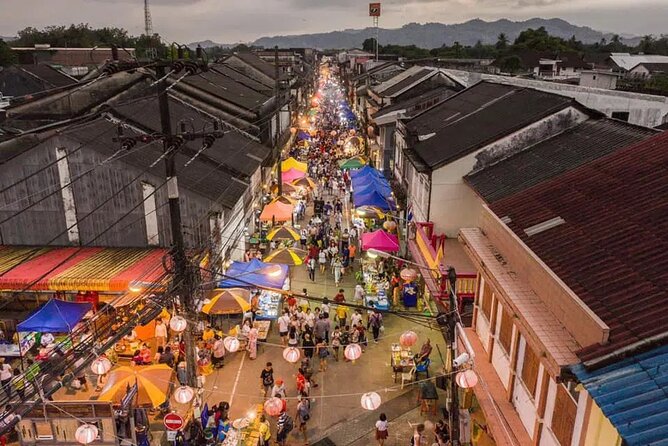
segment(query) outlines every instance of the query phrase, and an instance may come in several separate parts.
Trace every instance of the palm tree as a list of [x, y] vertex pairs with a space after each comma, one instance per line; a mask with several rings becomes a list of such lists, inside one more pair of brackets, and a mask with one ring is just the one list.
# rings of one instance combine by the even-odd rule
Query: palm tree
[[495, 45], [496, 49], [501, 50], [502, 50], [506, 48], [508, 43], [508, 39], [505, 33], [500, 33], [497, 38], [497, 41]]

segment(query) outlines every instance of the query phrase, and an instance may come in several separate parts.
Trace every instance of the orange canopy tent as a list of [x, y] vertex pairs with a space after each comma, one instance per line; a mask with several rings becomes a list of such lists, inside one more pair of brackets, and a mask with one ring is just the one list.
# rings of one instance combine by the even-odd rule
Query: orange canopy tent
[[265, 221], [283, 222], [287, 221], [291, 221], [293, 213], [294, 206], [291, 204], [287, 204], [280, 201], [274, 201], [274, 202], [267, 204], [264, 208], [260, 216], [260, 220]]

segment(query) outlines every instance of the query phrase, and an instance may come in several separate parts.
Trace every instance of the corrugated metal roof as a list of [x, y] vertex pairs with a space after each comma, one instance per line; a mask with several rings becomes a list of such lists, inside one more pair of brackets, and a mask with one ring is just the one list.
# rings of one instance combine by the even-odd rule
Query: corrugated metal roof
[[609, 154], [619, 149], [657, 134], [654, 130], [625, 123], [620, 121], [603, 118], [588, 120], [559, 134], [471, 173], [465, 177], [465, 181], [474, 188], [483, 199], [490, 203], [519, 192], [577, 167], [585, 163]]
[[639, 64], [644, 63], [668, 63], [668, 56], [658, 55], [654, 55], [636, 54], [632, 55], [628, 53], [611, 53], [610, 58], [616, 65], [625, 70], [630, 70]]
[[571, 368], [600, 408], [629, 446], [662, 445], [668, 444], [668, 346], [662, 346], [589, 373], [582, 364]]
[[498, 84], [484, 81], [477, 84], [451, 97], [407, 122], [406, 126], [410, 133], [417, 136], [435, 133], [433, 137], [415, 144], [412, 148], [430, 168], [434, 169], [467, 155], [489, 143], [505, 136], [569, 106], [575, 102], [570, 98], [528, 88]]
[[[591, 360], [666, 331], [668, 326], [668, 217], [668, 133], [662, 132], [656, 136], [625, 148], [494, 203], [490, 207], [496, 215], [510, 217], [508, 226], [597, 315], [610, 327], [609, 340], [605, 345], [597, 344], [583, 348], [577, 355], [584, 361]], [[558, 216], [563, 217], [565, 223], [530, 237], [524, 232], [525, 228]]]
[[422, 68], [421, 70], [409, 77], [393, 85], [382, 92], [380, 96], [391, 97], [399, 94], [405, 89], [413, 86], [422, 82], [428, 78], [436, 74], [438, 72], [430, 68]]

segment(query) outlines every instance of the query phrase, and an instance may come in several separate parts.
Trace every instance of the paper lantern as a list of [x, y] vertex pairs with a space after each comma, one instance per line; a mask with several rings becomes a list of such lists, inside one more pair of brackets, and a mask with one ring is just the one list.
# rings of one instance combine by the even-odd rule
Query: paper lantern
[[416, 344], [418, 337], [418, 335], [414, 332], [409, 330], [401, 334], [399, 341], [401, 346], [406, 347], [410, 347]]
[[112, 364], [110, 360], [104, 356], [100, 356], [92, 362], [90, 367], [92, 372], [97, 375], [105, 375], [112, 368]]
[[369, 392], [363, 394], [361, 398], [361, 404], [364, 409], [369, 410], [376, 410], [380, 406], [381, 402], [381, 398], [379, 394], [375, 392]]
[[195, 392], [193, 388], [188, 386], [181, 386], [176, 388], [174, 392], [174, 400], [181, 404], [185, 404], [189, 402], [194, 398]]
[[464, 371], [457, 373], [456, 378], [456, 382], [458, 386], [465, 389], [474, 387], [478, 382], [478, 378], [476, 373], [471, 369], [469, 369]]
[[286, 347], [283, 352], [283, 356], [285, 360], [291, 363], [295, 363], [300, 360], [301, 353], [299, 349], [295, 347]]
[[330, 133], [330, 134], [332, 137], [336, 136], [337, 132], [336, 130], [332, 130]]
[[177, 315], [177, 316], [172, 317], [170, 321], [170, 327], [174, 332], [179, 333], [183, 332], [186, 328], [187, 326], [187, 322], [185, 318], [181, 316]]
[[383, 224], [383, 228], [387, 230], [388, 231], [393, 232], [395, 231], [397, 227], [397, 223], [394, 221], [385, 221]]
[[417, 277], [417, 271], [411, 268], [405, 268], [400, 271], [400, 276], [404, 281], [409, 282], [410, 282], [414, 281]]
[[355, 129], [351, 129], [350, 132], [349, 132], [351, 136], [355, 136], [356, 135], [356, 131]]
[[96, 440], [98, 436], [98, 429], [95, 425], [89, 424], [83, 424], [76, 429], [75, 434], [75, 438], [79, 443], [84, 445], [89, 444]]
[[359, 344], [354, 343], [346, 346], [345, 351], [344, 349], [344, 354], [346, 358], [352, 361], [354, 361], [360, 357], [362, 352], [362, 350]]
[[267, 415], [274, 416], [279, 416], [283, 408], [283, 402], [280, 398], [276, 397], [270, 397], [264, 404], [264, 411]]
[[240, 344], [239, 340], [236, 337], [230, 336], [224, 338], [223, 342], [225, 349], [229, 352], [235, 352], [239, 350]]

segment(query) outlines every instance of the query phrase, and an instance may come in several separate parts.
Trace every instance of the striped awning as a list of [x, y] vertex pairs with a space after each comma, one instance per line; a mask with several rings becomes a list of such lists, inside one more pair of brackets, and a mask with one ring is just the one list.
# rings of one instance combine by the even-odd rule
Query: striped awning
[[68, 247], [53, 248], [0, 246], [0, 290], [19, 291], [28, 288], [34, 291], [46, 290], [51, 291], [79, 291], [126, 292], [130, 286], [144, 288], [161, 282], [164, 276], [163, 257], [167, 255], [167, 249], [116, 248], [91, 247], [87, 248]]

